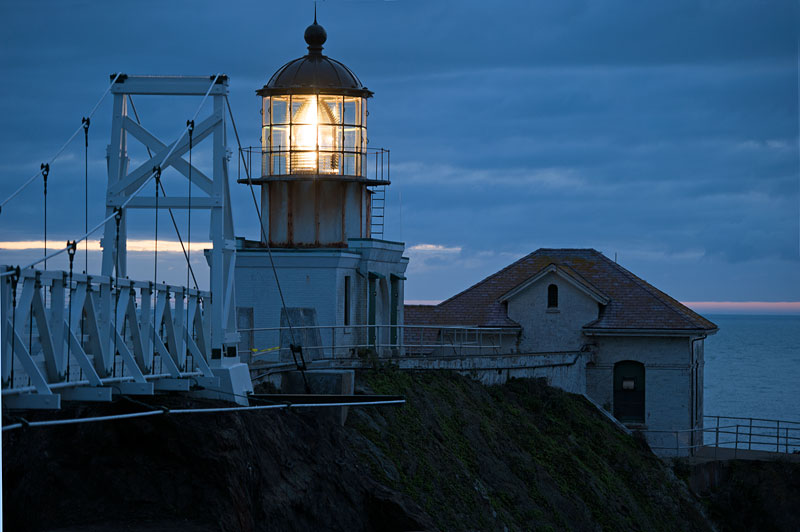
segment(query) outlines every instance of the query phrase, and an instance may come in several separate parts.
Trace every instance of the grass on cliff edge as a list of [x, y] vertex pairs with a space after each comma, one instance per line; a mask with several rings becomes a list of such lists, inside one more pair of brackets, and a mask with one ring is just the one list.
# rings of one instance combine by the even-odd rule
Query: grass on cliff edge
[[524, 379], [488, 387], [451, 372], [404, 372], [388, 367], [358, 374], [359, 386], [378, 394], [404, 394], [408, 402], [402, 408], [352, 409], [347, 424], [366, 439], [361, 455], [377, 480], [412, 497], [443, 530], [596, 530], [710, 530], [685, 488], [641, 442], [620, 432], [583, 397], [552, 388], [539, 381]]

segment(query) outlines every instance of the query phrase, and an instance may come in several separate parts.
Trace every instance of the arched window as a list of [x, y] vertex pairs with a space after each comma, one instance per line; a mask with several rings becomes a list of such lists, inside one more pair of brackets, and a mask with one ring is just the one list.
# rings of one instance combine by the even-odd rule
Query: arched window
[[547, 292], [547, 308], [558, 308], [558, 286], [555, 284], [549, 284]]
[[618, 420], [624, 423], [645, 423], [645, 368], [642, 363], [634, 361], [623, 361], [615, 364], [613, 377], [614, 383], [613, 413]]

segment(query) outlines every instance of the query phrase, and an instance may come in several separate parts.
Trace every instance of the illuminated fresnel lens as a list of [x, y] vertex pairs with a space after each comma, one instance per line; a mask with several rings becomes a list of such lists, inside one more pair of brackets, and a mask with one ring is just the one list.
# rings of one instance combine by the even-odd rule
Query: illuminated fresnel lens
[[310, 175], [331, 175], [364, 177], [366, 149], [366, 101], [372, 94], [345, 65], [322, 54], [322, 45], [326, 39], [325, 30], [315, 22], [306, 30], [305, 37], [309, 51], [308, 55], [286, 64], [274, 74], [266, 86], [258, 92], [263, 98], [262, 146], [264, 175], [273, 176]]

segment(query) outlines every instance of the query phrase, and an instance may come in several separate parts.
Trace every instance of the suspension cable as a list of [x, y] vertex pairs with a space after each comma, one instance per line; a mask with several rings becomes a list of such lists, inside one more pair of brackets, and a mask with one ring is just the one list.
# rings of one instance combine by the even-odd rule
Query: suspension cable
[[15, 354], [16, 326], [17, 291], [18, 282], [20, 277], [20, 268], [17, 266], [16, 268], [8, 270], [11, 276], [12, 294], [12, 330], [11, 353], [10, 385], [13, 387], [14, 383], [14, 366]]
[[44, 258], [44, 267], [46, 270], [47, 264], [47, 180], [50, 168], [48, 163], [42, 163], [40, 169], [43, 180], [43, 236], [44, 240], [43, 244]]
[[[286, 316], [287, 324], [289, 328], [292, 341], [290, 347], [294, 360], [295, 364], [301, 371], [306, 389], [310, 389], [305, 374], [306, 365], [302, 350], [302, 346], [298, 345], [295, 338], [294, 330], [279, 280], [268, 236], [265, 229], [262, 213], [258, 206], [251, 177], [250, 169], [244, 160], [241, 144], [229, 101], [226, 95], [225, 97], [227, 107], [239, 149], [240, 156], [246, 173], [248, 185], [259, 220], [261, 238], [262, 242], [266, 247], [271, 266], [275, 279], [283, 310]], [[298, 365], [297, 354], [300, 354], [300, 362]]]
[[76, 245], [75, 241], [67, 241], [69, 264], [68, 293], [69, 300], [68, 307], [68, 314], [67, 319], [68, 331], [67, 346], [68, 344], [66, 365], [67, 371], [67, 381], [70, 377], [70, 363], [71, 345], [72, 305], [73, 294], [72, 290], [73, 270], [73, 264], [76, 251]]
[[[88, 135], [90, 123], [90, 117], [83, 117], [82, 122], [84, 131], [85, 143], [85, 221], [85, 232], [88, 231]], [[85, 266], [84, 273], [88, 273], [88, 239], [85, 243]]]
[[405, 398], [385, 400], [356, 402], [312, 403], [295, 403], [285, 402], [274, 404], [266, 404], [250, 406], [195, 408], [172, 409], [162, 406], [154, 406], [155, 409], [124, 414], [78, 418], [59, 419], [39, 421], [28, 421], [21, 418], [19, 423], [10, 424], [2, 427], [2, 432], [23, 428], [42, 427], [117, 420], [123, 420], [160, 415], [169, 415], [223, 413], [283, 409], [308, 408], [324, 408], [347, 407], [400, 405], [407, 403]]
[[[2, 207], [5, 205], [20, 193], [36, 179], [40, 174], [37, 172], [22, 184], [20, 187], [4, 200], [0, 204], [0, 212], [2, 212]], [[47, 164], [51, 164], [56, 160], [83, 128], [82, 124], [69, 138], [49, 161]], [[92, 117], [97, 109], [117, 80], [122, 75], [121, 73], [117, 73], [99, 100], [92, 109], [88, 116]]]
[[155, 167], [154, 169], [156, 185], [155, 192], [155, 228], [154, 253], [153, 304], [153, 347], [155, 348], [155, 343], [157, 332], [156, 328], [157, 308], [157, 297], [158, 291], [157, 286], [157, 279], [158, 233], [159, 189], [161, 171], [161, 167]]
[[186, 257], [187, 261], [186, 288], [186, 321], [185, 325], [186, 333], [186, 345], [188, 349], [190, 337], [189, 326], [189, 277], [191, 270], [190, 256], [191, 250], [191, 219], [192, 207], [191, 203], [192, 197], [192, 165], [193, 133], [195, 125], [193, 120], [187, 120], [187, 124], [189, 137], [189, 161], [188, 184], [187, 243], [187, 253]]
[[[189, 261], [187, 251], [185, 246], [172, 210], [172, 208], [167, 208], [175, 232], [180, 244], [190, 272], [194, 285], [195, 289], [198, 289], [198, 284], [192, 267]], [[133, 101], [131, 95], [128, 95], [128, 100], [131, 106], [137, 124], [141, 125], [141, 122]], [[161, 190], [162, 196], [166, 197], [165, 189], [161, 183]], [[152, 154], [150, 148], [146, 147], [147, 152], [149, 157], [152, 158]], [[187, 282], [187, 288], [188, 286], [188, 280]]]
[[[145, 178], [145, 179], [136, 191], [130, 196], [120, 205], [120, 209], [125, 209], [130, 202], [140, 193], [155, 175], [155, 171]], [[97, 224], [75, 241], [78, 243], [82, 242], [89, 236], [113, 218], [116, 214], [112, 213], [104, 218]], [[30, 268], [46, 260], [54, 257], [66, 251], [69, 248], [64, 247], [40, 259], [27, 264], [23, 269]], [[186, 133], [187, 129], [185, 128], [180, 136], [169, 151], [162, 160], [160, 167], [169, 159]], [[195, 114], [192, 120], [196, 118], [220, 75], [217, 74], [211, 84]], [[9, 276], [10, 272], [0, 273], [0, 277]]]
[[[118, 308], [120, 291], [119, 286], [119, 263], [119, 250], [120, 223], [122, 216], [122, 211], [117, 207], [114, 208], [116, 229], [114, 253], [115, 261], [115, 277], [113, 281], [114, 285], [115, 302], [114, 309], [114, 332], [113, 337], [114, 341], [113, 364], [112, 375], [116, 376], [117, 343], [118, 331]], [[122, 373], [124, 374], [124, 365]]]

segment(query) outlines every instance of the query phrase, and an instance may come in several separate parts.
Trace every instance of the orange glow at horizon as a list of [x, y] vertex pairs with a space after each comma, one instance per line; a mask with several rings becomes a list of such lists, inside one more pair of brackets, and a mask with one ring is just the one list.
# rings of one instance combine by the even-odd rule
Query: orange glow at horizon
[[[44, 246], [44, 241], [36, 240], [29, 241], [0, 241], [0, 250], [16, 251], [35, 250], [42, 250]], [[155, 249], [155, 240], [143, 240], [129, 239], [127, 242], [127, 250], [130, 252], [153, 252]], [[176, 241], [162, 240], [158, 240], [158, 252], [173, 253], [182, 253], [182, 248], [180, 242]], [[191, 252], [199, 252], [212, 247], [212, 242], [192, 242], [190, 247], [184, 244]], [[52, 251], [65, 248], [65, 242], [59, 241], [47, 241], [47, 249]], [[88, 240], [88, 249], [91, 251], [101, 251], [100, 240]], [[78, 243], [78, 250], [84, 250], [85, 242]]]
[[777, 302], [755, 301], [685, 301], [681, 303], [694, 310], [700, 312], [745, 313], [749, 312], [760, 313], [800, 314], [800, 301], [785, 301]]

